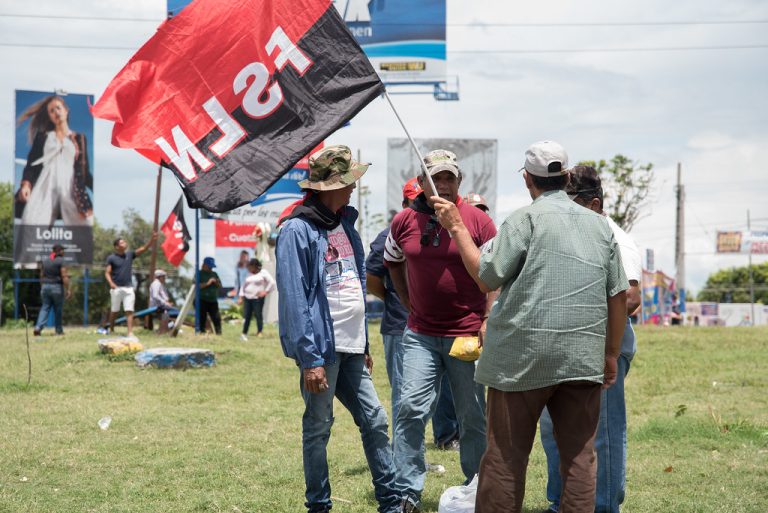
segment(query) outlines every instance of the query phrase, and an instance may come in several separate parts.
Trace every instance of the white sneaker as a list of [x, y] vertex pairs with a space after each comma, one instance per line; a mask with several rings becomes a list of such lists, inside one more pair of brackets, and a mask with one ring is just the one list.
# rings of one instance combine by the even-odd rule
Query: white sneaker
[[247, 342], [248, 340], [248, 338], [246, 334], [241, 334], [240, 336], [240, 340], [244, 342]]
[[426, 469], [428, 472], [432, 472], [440, 475], [445, 474], [446, 470], [444, 466], [440, 464], [436, 464], [426, 463]]

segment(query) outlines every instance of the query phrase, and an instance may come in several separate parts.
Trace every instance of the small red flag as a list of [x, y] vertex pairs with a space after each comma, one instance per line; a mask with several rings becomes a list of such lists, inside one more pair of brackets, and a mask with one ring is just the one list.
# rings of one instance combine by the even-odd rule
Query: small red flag
[[180, 197], [176, 205], [160, 229], [165, 236], [165, 240], [161, 246], [169, 263], [178, 267], [189, 249], [189, 242], [191, 238], [184, 219], [182, 197]]

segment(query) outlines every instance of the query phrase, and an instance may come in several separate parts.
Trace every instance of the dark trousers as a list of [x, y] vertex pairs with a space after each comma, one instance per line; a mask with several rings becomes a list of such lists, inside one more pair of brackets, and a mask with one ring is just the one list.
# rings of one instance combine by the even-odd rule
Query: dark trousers
[[215, 333], [220, 335], [222, 331], [221, 326], [221, 318], [217, 301], [207, 301], [200, 299], [200, 327], [201, 331], [205, 331], [206, 316], [210, 316], [212, 322], [214, 326]]
[[535, 438], [538, 421], [544, 407], [548, 408], [553, 421], [554, 435], [560, 454], [560, 471], [563, 481], [563, 486], [559, 513], [593, 513], [595, 508], [596, 464], [594, 441], [599, 417], [601, 384], [592, 382], [578, 381], [522, 392], [503, 392], [489, 387], [487, 403], [487, 449], [481, 461], [475, 513], [518, 513], [522, 511], [528, 458]]
[[255, 316], [257, 327], [257, 333], [261, 333], [263, 329], [263, 310], [265, 298], [260, 298], [252, 299], [244, 298], [244, 317], [243, 334], [247, 334], [248, 332], [252, 316]]
[[46, 326], [51, 309], [54, 313], [55, 332], [58, 334], [63, 334], [63, 328], [62, 317], [64, 297], [63, 286], [60, 284], [50, 284], [44, 283], [41, 287], [41, 294], [42, 306], [40, 310], [35, 328], [40, 331]]

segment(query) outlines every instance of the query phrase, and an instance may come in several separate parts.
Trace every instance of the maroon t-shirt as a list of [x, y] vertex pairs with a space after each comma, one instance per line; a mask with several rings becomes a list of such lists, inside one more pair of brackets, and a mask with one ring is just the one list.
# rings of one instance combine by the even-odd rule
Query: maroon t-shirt
[[[393, 219], [389, 236], [385, 248], [385, 265], [405, 259], [407, 265], [407, 277], [411, 310], [408, 320], [408, 327], [414, 332], [426, 335], [448, 337], [475, 335], [481, 326], [486, 307], [486, 296], [478, 287], [465, 268], [457, 248], [447, 231], [428, 214], [408, 208], [401, 211]], [[457, 198], [457, 208], [473, 240], [478, 247], [494, 237], [497, 230], [489, 215]], [[435, 246], [435, 234], [439, 235], [439, 244]], [[425, 232], [425, 244], [420, 243]]]

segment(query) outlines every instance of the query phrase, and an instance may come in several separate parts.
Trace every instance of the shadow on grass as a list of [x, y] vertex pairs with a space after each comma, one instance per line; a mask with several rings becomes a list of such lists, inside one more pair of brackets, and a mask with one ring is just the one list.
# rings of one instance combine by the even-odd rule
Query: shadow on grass
[[348, 467], [343, 470], [342, 474], [346, 476], [352, 476], [365, 474], [370, 472], [367, 465], [358, 465], [356, 466]]

